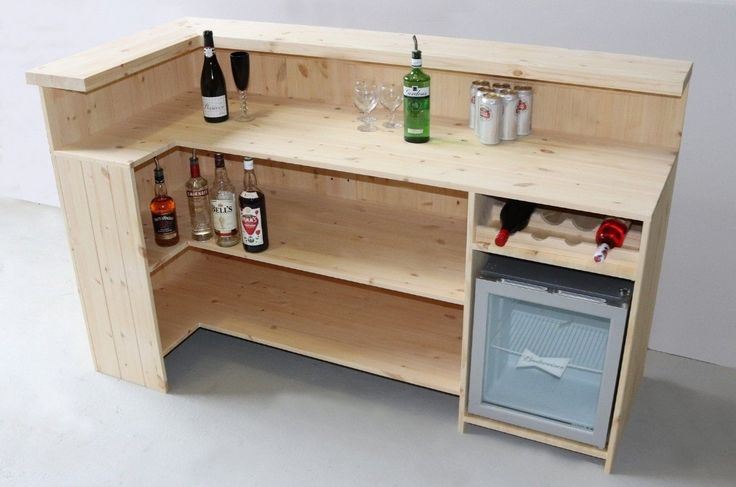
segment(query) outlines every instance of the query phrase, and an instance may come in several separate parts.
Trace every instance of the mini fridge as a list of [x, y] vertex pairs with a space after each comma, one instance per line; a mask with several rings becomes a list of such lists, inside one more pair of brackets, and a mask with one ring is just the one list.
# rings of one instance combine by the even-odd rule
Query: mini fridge
[[500, 256], [492, 255], [476, 282], [468, 396], [468, 409], [470, 413], [604, 448], [607, 440], [633, 284], [626, 280]]

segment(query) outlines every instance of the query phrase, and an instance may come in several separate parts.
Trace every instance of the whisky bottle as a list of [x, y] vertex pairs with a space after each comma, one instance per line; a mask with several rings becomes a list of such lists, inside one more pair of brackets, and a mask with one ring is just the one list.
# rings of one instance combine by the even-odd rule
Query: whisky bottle
[[155, 196], [150, 203], [149, 207], [151, 212], [155, 239], [156, 244], [160, 246], [173, 246], [179, 242], [178, 226], [176, 216], [176, 204], [173, 198], [168, 196], [164, 176], [164, 172], [159, 163], [158, 159], [154, 158], [155, 163], [154, 174], [155, 188], [154, 186]]
[[238, 235], [238, 225], [236, 209], [236, 196], [235, 189], [228, 176], [225, 165], [224, 156], [219, 153], [215, 153], [215, 179], [212, 186], [211, 197], [212, 222], [217, 239], [216, 244], [223, 247], [230, 247], [238, 244], [239, 240]]
[[404, 141], [415, 143], [423, 143], [429, 141], [430, 135], [430, 77], [422, 69], [422, 55], [418, 47], [417, 37], [413, 35], [414, 48], [411, 61], [411, 71], [403, 78], [404, 100]]
[[258, 188], [253, 159], [249, 157], [244, 157], [244, 188], [239, 199], [241, 211], [241, 228], [243, 245], [246, 252], [261, 252], [267, 249], [269, 245], [265, 197], [264, 193]]
[[212, 236], [211, 213], [209, 205], [209, 192], [208, 183], [206, 179], [200, 175], [200, 168], [198, 159], [196, 155], [196, 151], [192, 148], [192, 155], [190, 158], [190, 178], [186, 184], [186, 193], [188, 201], [192, 238], [198, 241], [209, 240]]

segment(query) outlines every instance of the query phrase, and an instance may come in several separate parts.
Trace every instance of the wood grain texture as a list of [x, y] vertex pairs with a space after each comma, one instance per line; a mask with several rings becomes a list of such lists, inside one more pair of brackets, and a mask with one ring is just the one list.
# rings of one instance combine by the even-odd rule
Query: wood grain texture
[[474, 235], [471, 247], [476, 250], [589, 272], [632, 280], [637, 277], [641, 231], [641, 223], [633, 222], [622, 247], [612, 250], [603, 264], [594, 262], [593, 255], [597, 247], [595, 233], [601, 222], [607, 217], [617, 217], [612, 212], [607, 215], [598, 215], [583, 213], [572, 213], [556, 208], [538, 207], [532, 215], [526, 228], [512, 235], [504, 247], [495, 246], [494, 239], [501, 227], [500, 214], [504, 202], [491, 197], [484, 197], [479, 200], [476, 218], [479, 222], [474, 229]]
[[66, 222], [67, 234], [75, 271], [75, 275], [95, 367], [98, 371], [114, 377], [121, 377], [121, 369], [119, 364], [107, 302], [105, 287], [103, 284], [102, 271], [96, 248], [96, 242], [90, 210], [90, 202], [85, 184], [81, 161], [54, 156], [54, 170], [56, 175], [60, 201]]
[[[177, 260], [177, 265], [166, 267], [153, 278], [164, 352], [168, 351], [200, 327], [394, 379], [454, 394], [458, 394], [461, 321], [461, 307], [411, 297], [242, 260], [190, 250]], [[233, 283], [224, 287], [222, 282]]]
[[147, 69], [189, 52], [201, 44], [200, 37], [202, 33], [195, 33], [186, 19], [180, 19], [102, 45], [62, 59], [45, 64], [30, 70], [25, 74], [28, 83], [46, 87], [81, 92], [89, 92]]
[[144, 70], [89, 93], [84, 93], [52, 88], [42, 88], [52, 147], [59, 147], [80, 140], [125, 120], [137, 113], [150, 108], [184, 91], [194, 89], [199, 83], [200, 57], [196, 56], [197, 64], [193, 55], [183, 55]]
[[[206, 29], [214, 30], [216, 46], [223, 48], [405, 66], [411, 43], [410, 35], [349, 29], [215, 19], [191, 18], [176, 21], [31, 70], [26, 75], [28, 83], [79, 91], [89, 91], [193, 49], [201, 45], [201, 32]], [[578, 50], [423, 35], [419, 34], [426, 66], [431, 69], [462, 72], [477, 72], [498, 76], [657, 94], [680, 96], [689, 79], [692, 66], [690, 62]]]
[[602, 459], [606, 459], [609, 454], [606, 450], [600, 449], [586, 444], [563, 438], [558, 437], [533, 430], [470, 414], [464, 416], [464, 422], [524, 438], [594, 457]]
[[[569, 85], [538, 81], [524, 81], [534, 89], [533, 124], [535, 130], [548, 131], [672, 148], [680, 147], [685, 98]], [[404, 65], [369, 64], [353, 61], [253, 52], [251, 56], [251, 77], [249, 93], [327, 103], [352, 108], [352, 88], [354, 80], [363, 79], [382, 82], [401, 83], [407, 69]], [[467, 73], [432, 69], [426, 69], [432, 77], [432, 117], [451, 118], [466, 123], [468, 114], [468, 93], [470, 84], [473, 80], [486, 78], [494, 82], [518, 84], [519, 80], [507, 77], [487, 75], [476, 69]], [[229, 50], [218, 50], [218, 57], [225, 73], [230, 73]], [[383, 117], [384, 110], [379, 108], [377, 112]]]
[[166, 390], [166, 380], [155, 319], [152, 312], [153, 306], [150, 285], [143, 255], [143, 241], [131, 169], [118, 166], [108, 166], [86, 161], [81, 163], [81, 172], [88, 201], [89, 225], [93, 235], [94, 247], [99, 262], [101, 283], [105, 297], [112, 340], [119, 367], [119, 376], [124, 380], [162, 391]]
[[614, 458], [644, 372], [647, 351], [656, 302], [660, 273], [669, 218], [676, 171], [676, 166], [672, 171], [651, 219], [644, 227], [642, 237], [642, 247], [645, 251], [639, 265], [623, 350], [619, 380], [612, 418], [608, 448], [609, 454], [605, 466], [605, 472], [610, 473], [613, 467]]
[[219, 124], [207, 124], [202, 120], [199, 94], [189, 93], [145, 111], [96, 135], [58, 150], [59, 154], [136, 166], [150, 160], [152, 156], [180, 146], [273, 160], [299, 165], [516, 199], [569, 209], [615, 215], [640, 221], [651, 215], [675, 157], [674, 151], [633, 144], [624, 144], [589, 138], [539, 132], [511, 143], [489, 146], [481, 145], [467, 127], [450, 120], [436, 120], [432, 128], [433, 138], [428, 144], [406, 144], [399, 131], [384, 129], [371, 133], [357, 132], [354, 112], [310, 102], [252, 97], [251, 107], [258, 120], [250, 125], [229, 121]]

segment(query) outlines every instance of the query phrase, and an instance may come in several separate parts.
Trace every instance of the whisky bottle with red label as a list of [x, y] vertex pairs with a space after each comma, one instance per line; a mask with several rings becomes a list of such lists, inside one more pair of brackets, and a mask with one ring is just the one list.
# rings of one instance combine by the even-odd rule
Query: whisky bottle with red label
[[269, 244], [265, 196], [263, 192], [258, 188], [253, 159], [249, 157], [244, 157], [244, 188], [239, 197], [240, 209], [242, 242], [246, 252], [261, 252], [267, 249]]

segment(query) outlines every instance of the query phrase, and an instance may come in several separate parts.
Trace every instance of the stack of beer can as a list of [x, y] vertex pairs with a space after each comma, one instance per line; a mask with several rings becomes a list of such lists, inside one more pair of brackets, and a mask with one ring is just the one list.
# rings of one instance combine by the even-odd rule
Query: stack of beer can
[[531, 131], [531, 120], [533, 96], [532, 88], [528, 86], [516, 86], [512, 89], [511, 85], [504, 83], [495, 83], [491, 85], [489, 81], [481, 80], [471, 82], [470, 94], [469, 127], [475, 130], [475, 134], [483, 144], [494, 145], [502, 141], [509, 141], [514, 140], [519, 136], [529, 135]]

